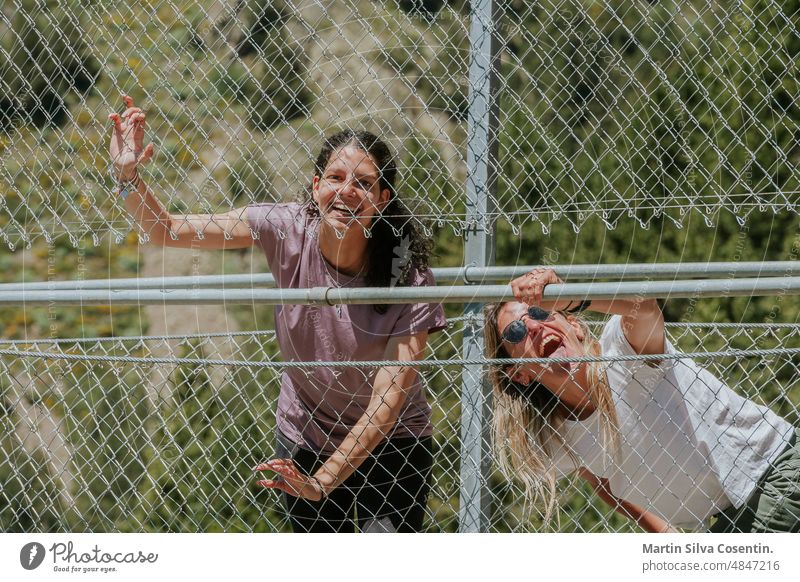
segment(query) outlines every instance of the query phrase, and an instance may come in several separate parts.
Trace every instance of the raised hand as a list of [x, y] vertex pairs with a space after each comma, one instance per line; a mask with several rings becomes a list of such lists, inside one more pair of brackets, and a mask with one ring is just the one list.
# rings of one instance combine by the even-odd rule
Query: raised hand
[[132, 180], [136, 175], [136, 170], [139, 165], [146, 164], [152, 157], [154, 153], [153, 143], [143, 146], [146, 114], [139, 108], [135, 107], [133, 99], [129, 96], [123, 94], [122, 98], [127, 109], [120, 115], [112, 112], [107, 118], [114, 123], [114, 129], [110, 145], [110, 153], [115, 175], [119, 181]]

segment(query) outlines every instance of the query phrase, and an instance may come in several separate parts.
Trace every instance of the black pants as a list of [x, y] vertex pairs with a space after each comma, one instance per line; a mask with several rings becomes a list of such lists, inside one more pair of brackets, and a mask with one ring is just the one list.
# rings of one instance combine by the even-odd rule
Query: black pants
[[[383, 441], [350, 477], [320, 502], [310, 501], [283, 493], [283, 500], [294, 532], [355, 532], [357, 526], [361, 532], [421, 532], [430, 488], [429, 482], [433, 461], [432, 437], [391, 439]], [[278, 431], [275, 455], [280, 458], [292, 458], [300, 470], [312, 475], [328, 457], [298, 447]]]

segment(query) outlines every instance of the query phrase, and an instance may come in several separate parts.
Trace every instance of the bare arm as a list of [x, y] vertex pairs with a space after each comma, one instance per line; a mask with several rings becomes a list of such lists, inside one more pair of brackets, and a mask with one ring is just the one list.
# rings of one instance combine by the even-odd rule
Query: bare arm
[[651, 533], [677, 533], [676, 529], [667, 522], [656, 515], [637, 505], [616, 497], [611, 491], [607, 479], [602, 479], [596, 476], [585, 468], [578, 469], [579, 475], [589, 483], [600, 498], [612, 507], [619, 513], [634, 521], [644, 530]]
[[[320, 468], [315, 475], [327, 492], [339, 485], [357, 469], [368, 457], [373, 449], [384, 440], [394, 426], [398, 416], [408, 396], [408, 390], [416, 376], [416, 368], [399, 366], [385, 366], [379, 370], [375, 378], [372, 396], [368, 408], [338, 448]], [[412, 336], [393, 338], [389, 341], [384, 359], [401, 361], [420, 360], [424, 354], [428, 333], [425, 331]]]
[[247, 219], [247, 207], [220, 214], [172, 215], [164, 208], [138, 174], [138, 167], [149, 162], [154, 154], [154, 144], [143, 145], [144, 140], [145, 114], [140, 108], [135, 107], [132, 99], [128, 96], [122, 96], [127, 108], [122, 115], [111, 113], [108, 118], [115, 124], [110, 147], [110, 152], [115, 174], [121, 182], [129, 182], [124, 203], [126, 209], [155, 244], [169, 247], [219, 249], [245, 248], [254, 245]]
[[[415, 367], [398, 365], [382, 367], [376, 375], [371, 398], [367, 409], [337, 449], [310, 478], [298, 471], [290, 459], [275, 459], [257, 467], [256, 470], [273, 470], [280, 474], [283, 480], [267, 480], [258, 482], [261, 486], [280, 489], [290, 494], [313, 500], [319, 500], [347, 479], [369, 456], [373, 449], [385, 439], [393, 427], [408, 395], [408, 391], [416, 375]], [[428, 331], [409, 336], [396, 337], [389, 340], [384, 359], [401, 362], [419, 360], [424, 356]]]
[[244, 207], [220, 214], [197, 214], [175, 215], [168, 213], [159, 202], [145, 183], [139, 178], [136, 188], [131, 191], [125, 200], [125, 208], [134, 218], [143, 231], [149, 235], [154, 243], [166, 247], [212, 249], [226, 249], [247, 248], [255, 243], [248, 224], [248, 208]]
[[[663, 315], [655, 299], [636, 298], [636, 299], [592, 300], [589, 310], [609, 314], [617, 314], [622, 316], [622, 328], [627, 340], [638, 354], [663, 354], [665, 346], [664, 339], [665, 335]], [[578, 301], [561, 300], [555, 301], [542, 299], [544, 288], [549, 284], [559, 284], [564, 283], [553, 270], [541, 268], [535, 270], [512, 281], [511, 286], [517, 300], [532, 305], [538, 305], [547, 310], [567, 310], [578, 306]]]

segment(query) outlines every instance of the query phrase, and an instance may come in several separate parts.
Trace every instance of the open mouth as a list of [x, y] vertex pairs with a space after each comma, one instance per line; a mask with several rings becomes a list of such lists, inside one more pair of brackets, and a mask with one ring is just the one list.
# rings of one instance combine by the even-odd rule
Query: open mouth
[[539, 351], [540, 353], [540, 357], [551, 357], [554, 355], [563, 355], [562, 353], [556, 354], [556, 352], [565, 352], [562, 338], [555, 334], [544, 337], [541, 343]]
[[333, 214], [334, 217], [352, 219], [357, 217], [357, 213], [358, 209], [352, 209], [344, 205], [340, 204], [333, 204], [329, 209], [329, 213]]

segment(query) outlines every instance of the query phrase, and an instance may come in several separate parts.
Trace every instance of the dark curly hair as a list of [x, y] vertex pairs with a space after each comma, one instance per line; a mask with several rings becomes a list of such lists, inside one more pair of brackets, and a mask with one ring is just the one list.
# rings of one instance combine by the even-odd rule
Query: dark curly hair
[[[343, 147], [354, 146], [368, 154], [373, 158], [380, 172], [379, 184], [380, 190], [388, 189], [390, 193], [388, 204], [380, 215], [375, 218], [371, 226], [367, 249], [365, 283], [371, 287], [391, 287], [395, 277], [394, 285], [405, 286], [410, 284], [410, 275], [414, 267], [422, 273], [428, 269], [433, 243], [429, 237], [425, 236], [411, 212], [398, 195], [395, 188], [397, 169], [393, 155], [386, 143], [372, 133], [362, 130], [345, 129], [326, 138], [315, 162], [315, 176], [321, 178], [333, 155]], [[309, 187], [307, 210], [312, 216], [319, 216], [319, 209], [312, 196]], [[404, 259], [399, 272], [393, 273], [393, 264], [398, 257]], [[387, 305], [376, 305], [375, 309], [380, 313], [386, 313]]]

